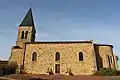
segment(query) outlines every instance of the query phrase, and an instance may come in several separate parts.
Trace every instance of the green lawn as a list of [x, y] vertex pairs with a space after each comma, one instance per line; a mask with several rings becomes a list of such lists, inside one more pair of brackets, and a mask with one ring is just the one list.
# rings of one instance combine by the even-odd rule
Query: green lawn
[[117, 78], [111, 79], [109, 80], [120, 80], [120, 77]]

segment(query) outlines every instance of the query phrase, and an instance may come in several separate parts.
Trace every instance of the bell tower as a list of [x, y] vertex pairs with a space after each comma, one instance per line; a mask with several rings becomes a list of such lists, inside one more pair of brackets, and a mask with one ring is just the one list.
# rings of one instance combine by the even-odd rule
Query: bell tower
[[31, 8], [30, 8], [26, 15], [21, 23], [18, 28], [18, 34], [17, 38], [16, 45], [20, 47], [23, 47], [24, 43], [27, 42], [34, 42], [35, 40], [35, 36], [36, 30], [35, 29], [33, 17]]

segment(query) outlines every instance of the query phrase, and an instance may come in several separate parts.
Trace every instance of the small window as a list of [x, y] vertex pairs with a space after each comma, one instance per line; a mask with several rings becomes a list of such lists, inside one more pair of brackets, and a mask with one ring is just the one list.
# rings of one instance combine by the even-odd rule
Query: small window
[[24, 39], [24, 31], [22, 31], [21, 39]]
[[60, 59], [60, 53], [58, 52], [56, 52], [55, 59], [55, 61], [59, 61]]
[[83, 53], [81, 52], [79, 52], [79, 61], [83, 61]]
[[37, 59], [37, 53], [35, 52], [33, 52], [32, 57], [32, 61], [36, 61]]
[[26, 31], [25, 35], [25, 39], [27, 39], [28, 33], [28, 31]]

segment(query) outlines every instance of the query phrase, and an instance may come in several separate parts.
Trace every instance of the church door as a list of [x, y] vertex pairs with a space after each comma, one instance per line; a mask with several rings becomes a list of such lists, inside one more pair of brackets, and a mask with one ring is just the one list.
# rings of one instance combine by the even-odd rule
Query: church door
[[60, 73], [60, 64], [55, 64], [55, 73]]

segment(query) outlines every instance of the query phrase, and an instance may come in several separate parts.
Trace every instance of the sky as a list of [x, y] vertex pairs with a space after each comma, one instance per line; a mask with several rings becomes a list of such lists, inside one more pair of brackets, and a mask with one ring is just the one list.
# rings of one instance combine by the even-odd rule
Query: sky
[[18, 27], [19, 25], [23, 19], [29, 8], [32, 8], [34, 19], [36, 31], [37, 31], [36, 36], [36, 41], [46, 41], [75, 40], [94, 40], [95, 43], [111, 44], [114, 46], [113, 51], [114, 49], [114, 54], [118, 55], [120, 58], [120, 46], [119, 48], [120, 42], [120, 36], [119, 38], [120, 30], [120, 0], [0, 0], [0, 49], [0, 59], [4, 59], [5, 60], [9, 59], [11, 48], [13, 46], [16, 44], [17, 34]]

